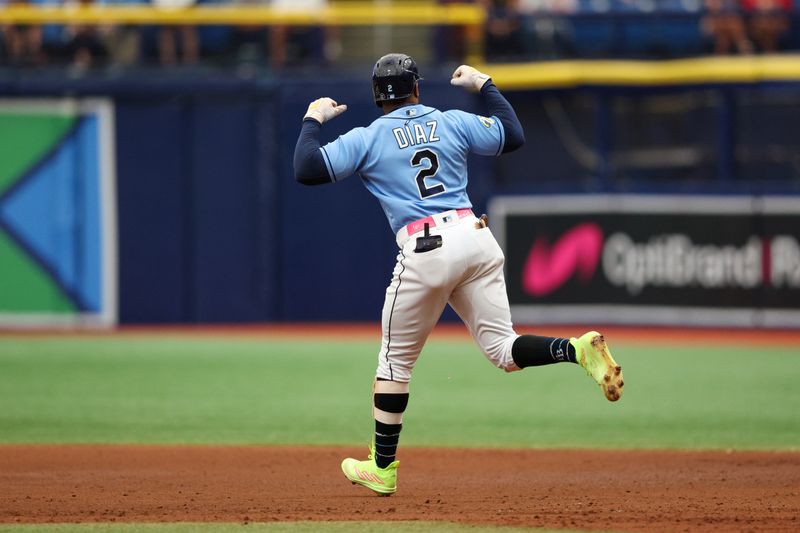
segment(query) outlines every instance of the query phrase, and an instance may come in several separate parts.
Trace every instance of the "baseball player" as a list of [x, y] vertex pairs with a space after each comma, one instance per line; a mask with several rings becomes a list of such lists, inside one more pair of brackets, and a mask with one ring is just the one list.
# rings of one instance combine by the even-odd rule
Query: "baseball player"
[[323, 124], [346, 111], [347, 106], [325, 97], [311, 102], [305, 115], [294, 155], [295, 178], [302, 184], [315, 185], [337, 182], [358, 173], [367, 189], [379, 200], [395, 235], [399, 251], [391, 282], [387, 288], [382, 316], [382, 340], [373, 392], [374, 436], [368, 460], [344, 459], [341, 467], [346, 478], [383, 496], [396, 492], [398, 464], [396, 456], [404, 412], [408, 404], [411, 373], [426, 340], [447, 303], [456, 311], [487, 358], [497, 367], [510, 373], [527, 367], [563, 362], [578, 363], [599, 384], [608, 400], [617, 401], [623, 392], [622, 368], [614, 361], [602, 335], [593, 331], [571, 339], [516, 334], [512, 326], [503, 270], [504, 256], [483, 217], [474, 216], [466, 191], [468, 153], [497, 157], [524, 144], [523, 130], [514, 111], [487, 75], [465, 64], [455, 69], [450, 84], [478, 92], [489, 113], [481, 116], [458, 110], [441, 111], [421, 104], [418, 67], [408, 55], [392, 53], [378, 59], [372, 73], [374, 101], [384, 114], [366, 127], [355, 128], [322, 147], [318, 139]]

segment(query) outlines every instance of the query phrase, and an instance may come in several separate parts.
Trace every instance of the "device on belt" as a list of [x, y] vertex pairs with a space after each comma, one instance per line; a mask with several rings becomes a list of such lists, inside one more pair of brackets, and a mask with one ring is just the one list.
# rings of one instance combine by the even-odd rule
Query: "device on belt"
[[442, 246], [443, 243], [441, 235], [430, 235], [429, 230], [430, 225], [426, 222], [424, 225], [424, 236], [416, 238], [416, 246], [413, 252], [420, 253], [429, 252]]

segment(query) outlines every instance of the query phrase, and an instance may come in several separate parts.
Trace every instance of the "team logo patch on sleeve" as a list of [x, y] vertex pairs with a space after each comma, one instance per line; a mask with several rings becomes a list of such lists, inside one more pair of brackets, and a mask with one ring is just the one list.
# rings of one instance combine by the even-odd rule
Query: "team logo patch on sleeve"
[[495, 124], [495, 120], [494, 119], [482, 116], [477, 117], [479, 118], [481, 122], [486, 128], [490, 128]]

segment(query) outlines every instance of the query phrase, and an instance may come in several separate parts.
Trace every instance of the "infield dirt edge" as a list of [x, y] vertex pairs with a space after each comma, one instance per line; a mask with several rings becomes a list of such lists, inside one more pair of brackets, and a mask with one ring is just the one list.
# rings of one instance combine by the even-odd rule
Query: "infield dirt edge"
[[338, 469], [342, 457], [362, 454], [361, 448], [261, 446], [2, 445], [0, 457], [0, 482], [13, 490], [0, 496], [0, 523], [216, 522], [221, 523], [319, 521], [410, 521], [429, 520], [480, 525], [502, 525], [561, 529], [629, 531], [743, 531], [748, 530], [797, 531], [800, 527], [800, 454], [791, 452], [631, 450], [497, 450], [434, 448], [403, 448], [398, 494], [383, 499], [345, 481]]

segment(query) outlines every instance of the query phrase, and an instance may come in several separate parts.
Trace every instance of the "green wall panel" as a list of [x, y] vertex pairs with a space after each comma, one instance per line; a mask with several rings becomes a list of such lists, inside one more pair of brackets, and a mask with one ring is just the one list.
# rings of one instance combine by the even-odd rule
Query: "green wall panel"
[[51, 280], [49, 276], [16, 245], [4, 231], [0, 230], [0, 313], [23, 312], [73, 313], [77, 310], [58, 285]]
[[65, 135], [75, 121], [75, 117], [63, 117], [54, 115], [21, 114], [2, 112], [0, 116], [0, 177], [0, 196], [11, 185], [29, 168], [51, 149], [54, 144]]

